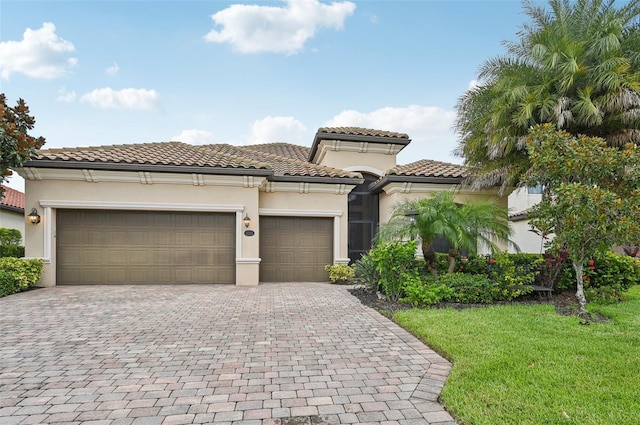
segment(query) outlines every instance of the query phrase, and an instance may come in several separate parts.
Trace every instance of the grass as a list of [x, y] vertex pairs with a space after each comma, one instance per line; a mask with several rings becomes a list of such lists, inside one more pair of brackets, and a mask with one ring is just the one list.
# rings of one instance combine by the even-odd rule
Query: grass
[[461, 310], [446, 309], [412, 310], [396, 313], [394, 320], [454, 363], [453, 368], [440, 399], [460, 424], [472, 425], [491, 424], [598, 424], [639, 424], [640, 416], [640, 285], [629, 290], [627, 302], [614, 305], [589, 305], [590, 312], [598, 312], [612, 319], [605, 323], [580, 324], [578, 318], [562, 316], [555, 312], [553, 306], [541, 305], [532, 306], [514, 305]]

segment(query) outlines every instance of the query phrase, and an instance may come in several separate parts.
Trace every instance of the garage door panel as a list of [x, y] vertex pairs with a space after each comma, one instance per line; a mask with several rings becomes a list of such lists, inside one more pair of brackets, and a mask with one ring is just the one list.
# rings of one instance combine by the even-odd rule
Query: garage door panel
[[235, 214], [136, 211], [57, 210], [57, 267], [59, 284], [141, 283], [235, 283]]
[[324, 269], [325, 265], [333, 262], [333, 218], [297, 217], [260, 217], [260, 254], [261, 258], [260, 273], [260, 280], [265, 282], [282, 281], [328, 281], [328, 274]]

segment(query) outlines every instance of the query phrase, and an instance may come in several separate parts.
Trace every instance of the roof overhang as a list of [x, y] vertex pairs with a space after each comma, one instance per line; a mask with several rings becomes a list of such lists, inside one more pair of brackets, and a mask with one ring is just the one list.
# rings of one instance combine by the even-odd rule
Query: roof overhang
[[120, 171], [129, 171], [158, 172], [171, 173], [228, 175], [241, 175], [262, 176], [267, 177], [273, 175], [273, 171], [269, 169], [255, 168], [234, 168], [195, 166], [168, 165], [158, 164], [137, 164], [121, 163], [78, 161], [35, 160], [31, 160], [24, 164], [23, 168], [44, 168], [67, 169], [80, 169], [97, 170]]
[[323, 132], [317, 132], [314, 139], [309, 155], [308, 161], [313, 162], [318, 150], [320, 142], [325, 141], [335, 141], [356, 142], [380, 144], [400, 145], [398, 152], [411, 142], [411, 139], [405, 138], [382, 136], [359, 135], [339, 133]]
[[0, 210], [4, 210], [19, 213], [24, 214], [24, 209], [22, 208], [9, 205], [5, 204], [0, 204]]
[[381, 192], [385, 186], [391, 183], [417, 183], [434, 184], [455, 185], [462, 184], [464, 180], [464, 177], [450, 177], [428, 176], [416, 176], [394, 175], [387, 175], [372, 184], [369, 188], [372, 192], [377, 193]]

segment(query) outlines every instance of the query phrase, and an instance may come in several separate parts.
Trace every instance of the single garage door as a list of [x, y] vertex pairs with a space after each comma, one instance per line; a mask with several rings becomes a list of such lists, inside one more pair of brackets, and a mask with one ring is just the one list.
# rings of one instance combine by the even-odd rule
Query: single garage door
[[328, 272], [324, 270], [325, 265], [333, 263], [333, 218], [271, 217], [260, 217], [260, 281], [265, 282], [303, 282], [328, 281]]
[[57, 210], [57, 283], [62, 284], [133, 284], [156, 283], [235, 283], [235, 214], [176, 212], [79, 210]]

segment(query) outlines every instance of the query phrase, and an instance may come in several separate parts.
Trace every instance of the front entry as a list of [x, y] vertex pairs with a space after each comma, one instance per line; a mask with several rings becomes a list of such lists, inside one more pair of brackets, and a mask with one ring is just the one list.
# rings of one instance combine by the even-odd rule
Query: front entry
[[369, 251], [378, 228], [379, 212], [379, 195], [373, 193], [369, 190], [369, 186], [374, 182], [378, 180], [378, 177], [370, 174], [362, 173], [365, 180], [364, 183], [357, 186], [350, 192], [348, 199], [348, 218], [349, 236], [348, 247], [349, 257], [352, 263], [361, 258], [361, 256]]

